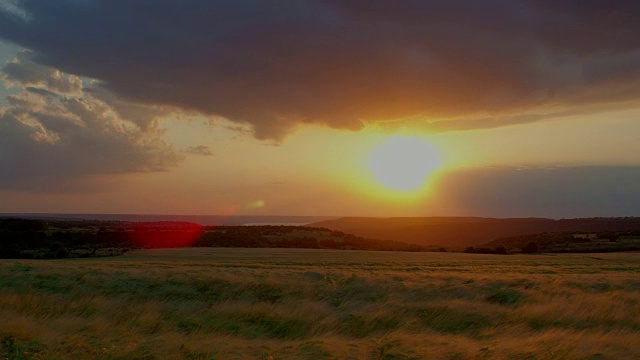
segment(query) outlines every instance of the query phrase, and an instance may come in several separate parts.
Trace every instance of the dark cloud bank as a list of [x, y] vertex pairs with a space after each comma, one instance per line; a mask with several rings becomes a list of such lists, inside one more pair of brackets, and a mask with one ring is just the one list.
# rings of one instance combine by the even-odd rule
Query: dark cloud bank
[[257, 138], [280, 138], [297, 123], [322, 123], [336, 128], [357, 129], [365, 122], [395, 119], [438, 118], [463, 120], [421, 125], [436, 131], [501, 126], [553, 117], [556, 111], [566, 115], [567, 108], [637, 100], [640, 93], [640, 5], [637, 1], [453, 0], [449, 1], [313, 0], [258, 1], [252, 0], [191, 1], [147, 0], [106, 0], [60, 1], [18, 0], [12, 11], [0, 12], [0, 37], [34, 50], [37, 61], [68, 73], [98, 79], [104, 87], [136, 102], [177, 106], [254, 125]]
[[574, 166], [570, 167], [526, 168], [504, 167], [463, 169], [446, 176], [438, 187], [437, 201], [450, 206], [453, 213], [460, 215], [479, 215], [501, 217], [528, 217], [532, 216], [562, 218], [600, 216], [638, 216], [640, 212], [640, 167], [618, 166]]

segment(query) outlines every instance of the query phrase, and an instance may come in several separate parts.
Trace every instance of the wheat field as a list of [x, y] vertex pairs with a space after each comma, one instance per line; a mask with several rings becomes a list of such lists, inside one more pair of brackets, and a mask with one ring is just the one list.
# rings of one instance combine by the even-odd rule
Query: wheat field
[[254, 249], [195, 248], [133, 251], [122, 257], [60, 260], [0, 260], [0, 359], [417, 359], [640, 359], [640, 253], [537, 255], [488, 255], [449, 253], [414, 253], [289, 249]]

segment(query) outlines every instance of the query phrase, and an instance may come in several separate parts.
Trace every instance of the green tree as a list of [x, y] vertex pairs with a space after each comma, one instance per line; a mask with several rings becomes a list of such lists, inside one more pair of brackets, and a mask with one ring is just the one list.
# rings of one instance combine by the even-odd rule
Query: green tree
[[537, 253], [539, 250], [538, 245], [534, 242], [530, 242], [523, 246], [522, 248], [522, 252], [525, 253], [529, 254], [532, 253]]

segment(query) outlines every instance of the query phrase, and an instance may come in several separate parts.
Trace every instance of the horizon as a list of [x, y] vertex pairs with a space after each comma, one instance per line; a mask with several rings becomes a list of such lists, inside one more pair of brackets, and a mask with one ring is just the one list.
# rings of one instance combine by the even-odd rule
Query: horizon
[[[640, 41], [637, 36], [640, 5], [633, 3], [586, 3], [519, 0], [508, 2], [341, 2], [317, 0], [277, 3], [219, 1], [214, 3], [141, 1], [135, 6], [126, 1], [44, 2], [20, 0], [0, 0], [0, 199], [0, 213], [139, 214], [211, 214], [249, 216], [425, 217], [438, 216], [547, 219], [640, 216]], [[143, 9], [154, 8], [153, 17]]]

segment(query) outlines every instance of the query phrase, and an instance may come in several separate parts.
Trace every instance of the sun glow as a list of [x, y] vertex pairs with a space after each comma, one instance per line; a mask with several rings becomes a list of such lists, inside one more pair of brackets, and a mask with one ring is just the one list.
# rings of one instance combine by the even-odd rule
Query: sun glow
[[423, 187], [432, 173], [440, 167], [440, 157], [436, 148], [420, 137], [390, 136], [386, 142], [378, 146], [371, 154], [369, 161], [369, 167], [376, 180], [383, 185], [389, 188], [405, 192], [411, 192]]

